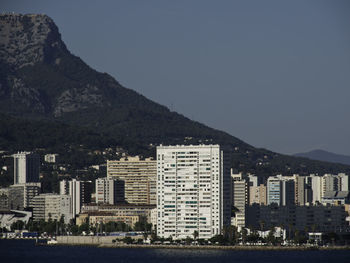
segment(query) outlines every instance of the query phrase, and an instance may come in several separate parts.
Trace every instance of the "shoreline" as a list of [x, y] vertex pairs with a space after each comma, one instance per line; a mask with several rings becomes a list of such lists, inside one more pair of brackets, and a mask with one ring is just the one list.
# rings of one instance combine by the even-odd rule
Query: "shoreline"
[[[109, 248], [113, 248], [120, 249], [124, 248], [135, 249], [175, 249], [198, 250], [224, 250], [247, 251], [304, 251], [337, 250], [350, 250], [350, 245], [344, 246], [330, 246], [326, 247], [322, 246], [273, 246], [265, 245], [261, 246], [241, 245], [232, 246], [218, 245], [180, 245], [144, 244], [127, 244], [105, 243], [80, 243], [60, 242], [51, 244], [43, 243], [39, 242], [34, 244], [37, 246], [82, 246], [86, 247]], [[35, 239], [9, 239], [1, 238], [1, 240], [22, 240], [35, 241]]]
[[57, 246], [92, 246], [100, 248], [114, 248], [118, 249], [122, 248], [141, 249], [175, 249], [198, 250], [225, 250], [248, 251], [307, 251], [332, 250], [350, 250], [350, 246], [331, 246], [327, 247], [317, 246], [247, 246], [231, 246], [209, 245], [203, 245], [199, 246], [191, 245], [155, 245], [133, 244], [109, 244], [105, 243], [97, 244], [89, 244], [83, 243], [79, 244], [75, 243], [74, 244], [62, 243], [55, 244], [42, 244], [40, 245]]

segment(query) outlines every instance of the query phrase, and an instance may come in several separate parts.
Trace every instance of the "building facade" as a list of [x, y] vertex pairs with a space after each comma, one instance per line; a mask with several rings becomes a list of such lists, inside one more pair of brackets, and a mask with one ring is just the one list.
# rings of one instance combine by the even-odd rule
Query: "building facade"
[[232, 186], [232, 201], [233, 205], [236, 209], [233, 225], [237, 227], [245, 227], [245, 208], [249, 203], [249, 181], [248, 177], [244, 177], [244, 179], [242, 174], [232, 174], [231, 172]]
[[71, 197], [67, 195], [59, 195], [49, 193], [51, 194], [41, 194], [34, 197], [32, 201], [33, 207], [33, 219], [36, 221], [44, 220], [47, 221], [51, 220], [55, 220], [59, 221], [63, 216], [65, 223], [69, 223], [73, 216], [71, 206]]
[[303, 206], [290, 205], [288, 206], [279, 206], [276, 204], [266, 206], [254, 205], [247, 207], [247, 225], [250, 225], [256, 229], [261, 229], [262, 225], [263, 225], [264, 230], [277, 226], [283, 226], [288, 229], [293, 230], [305, 231], [307, 228], [309, 231], [338, 232], [344, 230], [348, 225], [345, 219], [347, 215], [344, 206], [317, 205]]
[[112, 204], [112, 205], [125, 202], [124, 189], [124, 181], [118, 179], [110, 178], [98, 178], [100, 179], [96, 179], [96, 185], [95, 183], [96, 191], [96, 203], [99, 204]]
[[64, 180], [60, 181], [60, 194], [63, 195], [69, 195], [71, 198], [71, 207], [73, 216], [75, 216], [80, 213], [81, 209], [81, 206], [86, 203], [91, 203], [92, 183], [91, 181], [79, 181], [75, 179], [73, 179], [69, 181], [68, 180]]
[[39, 182], [39, 176], [40, 160], [39, 155], [29, 152], [19, 152], [19, 153], [12, 155], [14, 160], [14, 184], [23, 184], [31, 182]]
[[157, 147], [157, 235], [166, 238], [171, 237], [175, 239], [183, 239], [193, 235], [196, 230], [199, 238], [208, 239], [215, 235], [222, 233], [223, 226], [230, 224], [231, 202], [231, 181], [228, 156], [224, 154], [219, 145], [202, 145], [194, 146], [161, 146]]
[[118, 179], [124, 181], [125, 193], [125, 198], [126, 202], [133, 204], [156, 204], [156, 161], [151, 158], [147, 158], [142, 160], [137, 156], [133, 157], [126, 157], [119, 160], [107, 160], [107, 178], [113, 178]]

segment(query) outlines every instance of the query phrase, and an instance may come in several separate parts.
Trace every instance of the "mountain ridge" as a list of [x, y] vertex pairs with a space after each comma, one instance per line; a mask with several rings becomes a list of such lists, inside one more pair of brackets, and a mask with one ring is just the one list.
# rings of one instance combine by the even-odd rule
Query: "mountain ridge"
[[39, 129], [42, 136], [51, 136], [39, 126], [49, 127], [52, 122], [59, 133], [65, 132], [60, 131], [60, 124], [68, 129], [77, 130], [83, 129], [96, 135], [89, 138], [93, 141], [109, 141], [124, 147], [131, 153], [136, 153], [137, 147], [146, 148], [159, 144], [190, 144], [213, 143], [229, 146], [233, 153], [232, 165], [236, 171], [256, 172], [262, 174], [267, 174], [281, 172], [289, 173], [298, 172], [302, 173], [328, 171], [350, 171], [350, 166], [330, 164], [278, 154], [264, 149], [258, 149], [227, 133], [209, 127], [170, 110], [166, 107], [150, 100], [135, 91], [124, 87], [110, 75], [98, 72], [89, 66], [80, 58], [70, 53], [63, 41], [57, 27], [51, 18], [45, 15], [32, 15], [6, 14], [0, 16], [0, 35], [6, 37], [0, 38], [0, 112], [5, 124], [0, 129], [0, 138], [3, 142], [4, 147], [11, 147], [6, 142], [6, 137], [9, 131], [14, 131], [13, 126], [29, 131], [14, 136], [13, 140], [19, 139], [34, 140], [32, 130]]
[[335, 163], [345, 164], [346, 165], [350, 165], [350, 156], [346, 155], [338, 154], [323, 150], [319, 149], [314, 149], [316, 150], [308, 151], [310, 152], [298, 153], [294, 154], [294, 156], [308, 158], [313, 160], [324, 161]]

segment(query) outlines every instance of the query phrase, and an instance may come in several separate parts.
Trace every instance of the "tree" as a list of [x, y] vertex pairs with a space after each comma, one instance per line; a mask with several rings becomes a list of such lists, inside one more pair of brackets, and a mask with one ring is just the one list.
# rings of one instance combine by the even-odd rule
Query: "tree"
[[25, 226], [25, 223], [23, 221], [19, 220], [11, 224], [11, 231], [18, 230], [23, 230]]
[[148, 236], [148, 232], [146, 231], [143, 232], [143, 237], [145, 241], [147, 240]]
[[277, 239], [275, 237], [275, 229], [276, 228], [272, 227], [268, 234], [267, 238], [266, 239], [267, 243], [268, 243], [272, 245], [276, 245], [277, 241]]
[[192, 243], [193, 239], [191, 237], [187, 236], [185, 240], [186, 244], [189, 245]]
[[197, 230], [196, 229], [193, 233], [194, 240], [196, 240], [198, 238], [199, 234]]
[[241, 234], [242, 236], [242, 243], [245, 244], [247, 240], [247, 229], [246, 228], [242, 228]]
[[123, 242], [127, 244], [132, 244], [133, 243], [133, 239], [130, 237], [125, 237], [124, 239], [123, 237]]

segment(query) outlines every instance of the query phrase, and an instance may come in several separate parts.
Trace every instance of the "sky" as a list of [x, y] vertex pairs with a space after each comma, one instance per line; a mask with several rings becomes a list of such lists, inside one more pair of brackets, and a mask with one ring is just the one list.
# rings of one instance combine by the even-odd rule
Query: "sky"
[[211, 127], [225, 131], [256, 147], [269, 149], [280, 153], [291, 154], [319, 149], [350, 155], [350, 1], [330, 0], [274, 0], [208, 1], [204, 0], [152, 1], [135, 0], [93, 1], [1, 0], [0, 12], [31, 13], [44, 13], [51, 17], [58, 27], [64, 41], [71, 52], [80, 57], [94, 69], [111, 74], [125, 87], [132, 89], [157, 102], [194, 120], [199, 121]]

